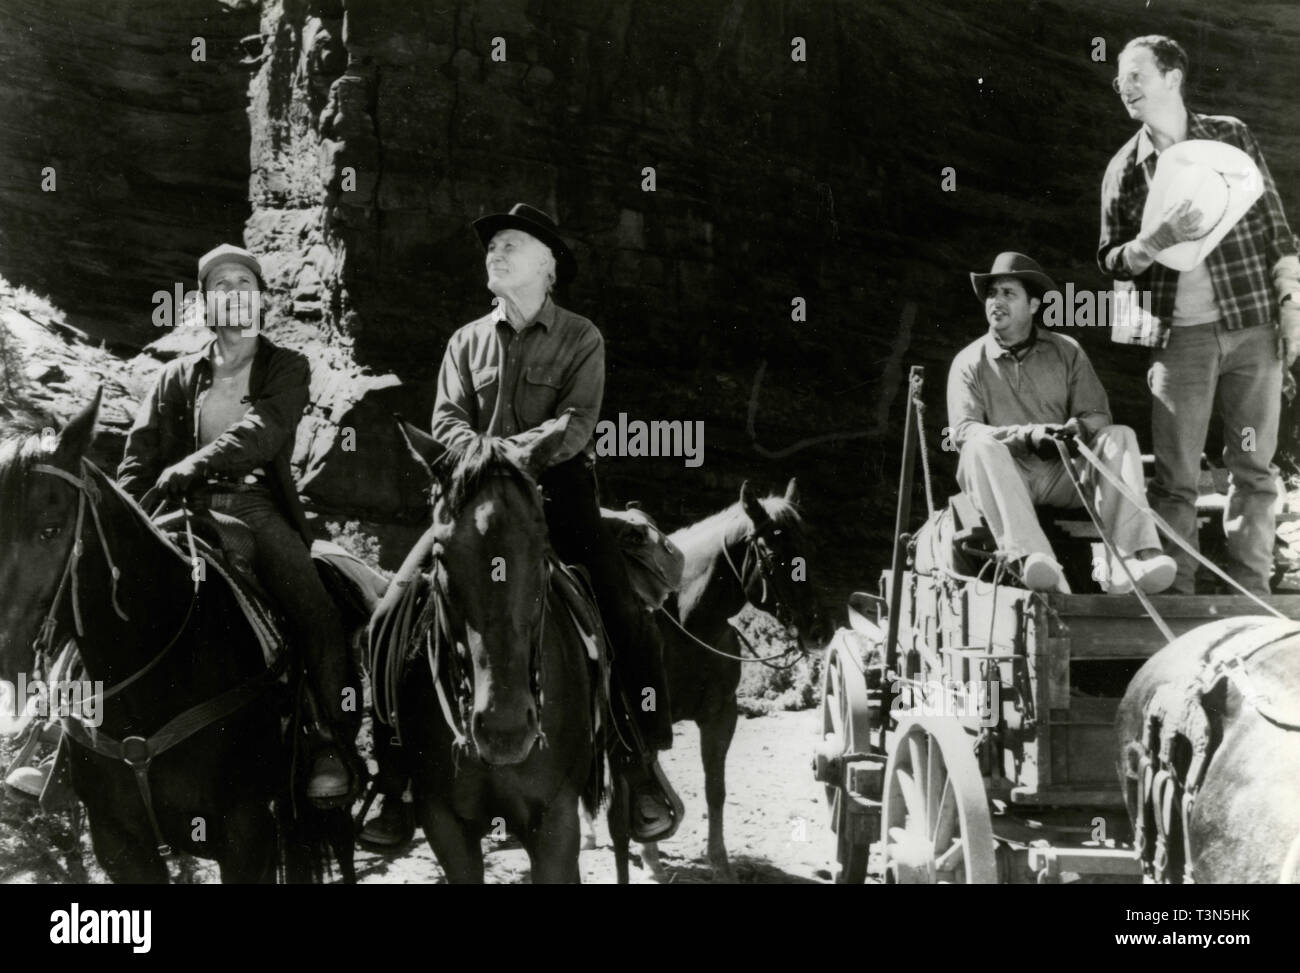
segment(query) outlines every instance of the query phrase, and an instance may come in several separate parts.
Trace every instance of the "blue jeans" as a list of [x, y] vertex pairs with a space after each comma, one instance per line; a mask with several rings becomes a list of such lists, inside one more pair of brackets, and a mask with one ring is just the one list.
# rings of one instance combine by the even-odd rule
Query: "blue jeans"
[[[1272, 462], [1278, 439], [1282, 371], [1274, 329], [1260, 326], [1231, 331], [1219, 323], [1173, 328], [1167, 348], [1154, 350], [1147, 379], [1153, 396], [1152, 429], [1156, 476], [1148, 491], [1152, 507], [1195, 549], [1197, 545], [1196, 501], [1201, 458], [1212, 411], [1223, 423], [1223, 461], [1231, 476], [1223, 525], [1229, 553], [1225, 571], [1254, 595], [1268, 594], [1273, 561], [1277, 469]], [[1173, 593], [1193, 594], [1197, 563], [1178, 547], [1170, 552], [1179, 566]]]
[[[256, 490], [236, 493], [216, 492], [210, 496], [210, 507], [239, 519], [250, 528], [256, 541], [255, 573], [283, 613], [296, 648], [302, 655], [308, 681], [322, 710], [321, 716], [332, 729], [354, 731], [360, 716], [360, 683], [352, 677], [351, 662], [338, 608], [325, 589], [304, 540], [282, 514], [269, 491]], [[342, 710], [344, 689], [354, 687], [355, 710]]]

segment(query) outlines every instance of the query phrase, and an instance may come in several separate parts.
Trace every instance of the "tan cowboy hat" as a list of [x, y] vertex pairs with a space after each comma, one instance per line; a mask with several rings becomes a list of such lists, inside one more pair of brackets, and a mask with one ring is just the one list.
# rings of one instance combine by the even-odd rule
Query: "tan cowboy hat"
[[1177, 143], [1159, 154], [1155, 173], [1150, 186], [1142, 218], [1142, 234], [1154, 231], [1166, 215], [1189, 199], [1203, 218], [1197, 238], [1174, 245], [1154, 255], [1158, 262], [1179, 272], [1190, 270], [1201, 263], [1263, 194], [1263, 180], [1256, 163], [1245, 151], [1221, 141], [1195, 139]]
[[1002, 252], [995, 258], [991, 270], [987, 273], [970, 272], [970, 277], [972, 285], [978, 300], [984, 303], [988, 281], [995, 277], [1008, 276], [1033, 283], [1037, 290], [1041, 292], [1038, 296], [1058, 289], [1053, 280], [1045, 273], [1037, 262], [1025, 255], [1017, 252]]

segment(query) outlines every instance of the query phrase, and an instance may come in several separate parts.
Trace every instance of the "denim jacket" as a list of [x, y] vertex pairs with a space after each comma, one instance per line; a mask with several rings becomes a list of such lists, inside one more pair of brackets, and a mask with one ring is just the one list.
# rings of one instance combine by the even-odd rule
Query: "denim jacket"
[[238, 479], [260, 467], [267, 471], [271, 491], [282, 513], [310, 547], [312, 537], [290, 468], [298, 423], [309, 401], [310, 366], [305, 355], [277, 345], [260, 335], [249, 375], [249, 411], [208, 445], [199, 447], [199, 409], [212, 383], [210, 356], [212, 341], [198, 352], [172, 360], [163, 369], [137, 413], [118, 472], [118, 482], [138, 502], [156, 482], [163, 470], [195, 453], [205, 474]]

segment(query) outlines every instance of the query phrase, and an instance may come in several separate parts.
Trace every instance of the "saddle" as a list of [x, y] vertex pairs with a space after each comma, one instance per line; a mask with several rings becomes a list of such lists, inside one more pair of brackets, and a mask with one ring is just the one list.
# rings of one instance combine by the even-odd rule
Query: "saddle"
[[[1223, 738], [1229, 688], [1240, 694], [1243, 707], [1282, 727], [1300, 730], [1300, 700], [1293, 691], [1268, 674], [1266, 662], [1275, 651], [1289, 651], [1285, 644], [1296, 634], [1295, 624], [1289, 621], [1262, 622], [1257, 626], [1239, 628], [1207, 649], [1197, 665], [1183, 670], [1181, 677], [1160, 684], [1151, 695], [1143, 712], [1142, 739], [1126, 745], [1128, 774], [1137, 779], [1136, 847], [1146, 872], [1156, 881], [1178, 884], [1194, 882], [1188, 824], [1207, 770]], [[1276, 705], [1279, 700], [1288, 702], [1286, 710]]]
[[[436, 652], [427, 639], [442, 640], [441, 619], [445, 616], [427, 573], [431, 548], [427, 537], [409, 553], [370, 620], [366, 661], [376, 716], [400, 738], [399, 688], [406, 666], [425, 651], [445, 694], [456, 689], [446, 683], [454, 681], [452, 652]], [[648, 612], [656, 609], [680, 586], [685, 556], [644, 511], [630, 505], [626, 511], [601, 510], [602, 527], [610, 533], [622, 554], [636, 594]], [[593, 681], [593, 727], [601, 726], [609, 703], [610, 650], [590, 582], [583, 568], [564, 564], [552, 556], [551, 587], [548, 611], [561, 611], [573, 625], [586, 649]]]

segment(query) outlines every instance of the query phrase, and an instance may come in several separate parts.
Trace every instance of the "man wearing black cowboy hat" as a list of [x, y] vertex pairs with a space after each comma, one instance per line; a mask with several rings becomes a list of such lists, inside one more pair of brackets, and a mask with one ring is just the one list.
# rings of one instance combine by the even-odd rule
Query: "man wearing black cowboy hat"
[[[1033, 505], [1078, 507], [1079, 498], [1060, 458], [1056, 440], [1081, 440], [1095, 452], [1104, 466], [1139, 497], [1145, 489], [1136, 438], [1131, 427], [1112, 425], [1107, 397], [1084, 351], [1074, 339], [1036, 326], [1035, 319], [1045, 294], [1058, 288], [1037, 263], [1021, 253], [999, 253], [989, 273], [970, 273], [974, 293], [984, 304], [989, 331], [957, 354], [950, 369], [947, 394], [952, 440], [961, 449], [957, 480], [988, 523], [999, 549], [1017, 562], [1016, 569], [1029, 589], [1067, 591], [1060, 566], [1034, 513]], [[1080, 459], [1071, 462], [1124, 564], [1099, 567], [1097, 580], [1110, 594], [1131, 591], [1134, 582], [1148, 593], [1162, 590], [1174, 581], [1175, 565], [1161, 550], [1150, 511], [1129, 502], [1107, 479]]]
[[[661, 840], [671, 835], [681, 819], [681, 804], [658, 767], [654, 752], [671, 747], [672, 731], [657, 628], [639, 606], [621, 555], [601, 529], [598, 489], [594, 468], [594, 433], [605, 389], [604, 339], [592, 322], [555, 304], [550, 293], [576, 276], [577, 263], [549, 215], [522, 202], [506, 213], [482, 217], [473, 226], [486, 252], [487, 287], [497, 296], [494, 311], [458, 330], [449, 341], [440, 370], [431, 434], [448, 448], [485, 434], [525, 442], [570, 412], [567, 435], [540, 479], [551, 542], [561, 560], [587, 568], [612, 646], [615, 678], [639, 701], [643, 687], [654, 687], [657, 707], [648, 713], [637, 707], [634, 713], [646, 750], [624, 770], [632, 790], [632, 836], [639, 841]], [[381, 746], [380, 791], [384, 799], [380, 813], [368, 823], [360, 836], [367, 844], [392, 847], [406, 841], [413, 824], [409, 807], [395, 799], [404, 775], [392, 772], [398, 755]]]

